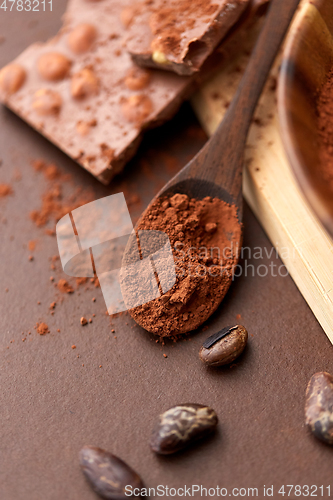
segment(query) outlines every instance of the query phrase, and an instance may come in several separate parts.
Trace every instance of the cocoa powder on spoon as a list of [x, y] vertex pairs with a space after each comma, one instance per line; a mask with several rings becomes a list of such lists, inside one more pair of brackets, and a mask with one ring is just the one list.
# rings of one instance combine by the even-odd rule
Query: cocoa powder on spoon
[[152, 230], [163, 231], [169, 236], [175, 262], [176, 282], [170, 290], [160, 297], [140, 306], [130, 309], [129, 312], [138, 324], [147, 330], [162, 337], [174, 336], [191, 331], [199, 327], [217, 308], [229, 288], [230, 278], [238, 261], [240, 250], [239, 244], [242, 228], [237, 215], [237, 206], [228, 204], [217, 198], [191, 199], [185, 194], [159, 197], [143, 216], [136, 230]]

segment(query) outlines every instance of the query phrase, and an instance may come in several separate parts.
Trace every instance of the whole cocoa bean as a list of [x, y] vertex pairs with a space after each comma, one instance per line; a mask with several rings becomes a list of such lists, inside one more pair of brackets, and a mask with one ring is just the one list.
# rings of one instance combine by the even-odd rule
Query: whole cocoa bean
[[231, 327], [227, 327], [207, 339], [204, 343], [199, 352], [200, 359], [208, 366], [212, 366], [216, 367], [228, 364], [234, 361], [244, 350], [248, 339], [248, 332], [243, 326], [237, 325]]
[[[142, 490], [144, 487], [143, 483], [139, 475], [123, 461], [119, 458], [100, 448], [89, 446], [84, 446], [80, 452], [79, 458], [81, 467], [85, 476], [96, 493], [98, 493], [102, 498], [112, 500], [123, 500], [127, 498], [134, 498], [134, 494], [129, 494], [136, 489]], [[144, 497], [136, 495], [135, 498], [142, 498]]]
[[305, 417], [306, 424], [318, 439], [331, 445], [333, 444], [333, 377], [329, 373], [323, 372], [319, 372], [312, 376], [308, 384], [306, 392]]
[[196, 440], [204, 437], [210, 433], [216, 428], [218, 421], [218, 417], [213, 409], [203, 405], [193, 404], [183, 404], [171, 408], [160, 415], [158, 423], [153, 431], [150, 443], [152, 450], [159, 454], [168, 455], [176, 452], [186, 447]]

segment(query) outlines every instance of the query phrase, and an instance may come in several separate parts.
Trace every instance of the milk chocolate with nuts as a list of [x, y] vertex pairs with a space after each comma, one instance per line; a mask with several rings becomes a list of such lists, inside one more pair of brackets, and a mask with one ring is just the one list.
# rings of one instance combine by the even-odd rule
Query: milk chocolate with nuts
[[[134, 0], [69, 0], [64, 18], [64, 24], [58, 35], [46, 43], [38, 43], [30, 46], [10, 64], [0, 70], [0, 100], [42, 134], [106, 185], [120, 171], [136, 152], [145, 130], [159, 125], [172, 117], [181, 103], [193, 90], [196, 86], [209, 77], [227, 57], [213, 54], [205, 63], [201, 71], [191, 76], [180, 76], [170, 72], [138, 68], [129, 55], [127, 44], [128, 35], [138, 32], [142, 36], [141, 27], [134, 22], [135, 17], [142, 7], [141, 3]], [[230, 45], [236, 48], [252, 24], [245, 22], [228, 42], [228, 58], [232, 52]], [[261, 3], [269, 0], [248, 0], [252, 3]]]
[[133, 5], [132, 13], [127, 6], [123, 12], [123, 22], [129, 30], [129, 34], [127, 43], [129, 51], [137, 64], [148, 67], [157, 67], [172, 71], [182, 75], [190, 75], [199, 70], [204, 62], [223, 38], [237, 21], [248, 5], [250, 0], [168, 0], [144, 0]]
[[188, 78], [161, 71], [151, 71], [139, 68], [133, 62], [125, 46], [128, 30], [121, 21], [122, 10], [137, 3], [133, 0], [69, 0], [63, 27], [57, 36], [46, 43], [38, 43], [30, 46], [14, 61], [0, 71], [0, 100], [31, 125], [104, 183], [108, 183], [135, 153], [145, 129], [159, 124], [172, 116], [188, 93], [193, 82]]

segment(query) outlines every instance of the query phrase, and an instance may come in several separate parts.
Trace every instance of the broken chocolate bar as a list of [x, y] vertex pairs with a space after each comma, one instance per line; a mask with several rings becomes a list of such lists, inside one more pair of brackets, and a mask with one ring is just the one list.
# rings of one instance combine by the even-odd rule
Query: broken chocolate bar
[[135, 0], [102, 0], [98, 2], [90, 0], [70, 0], [64, 19], [64, 26], [57, 36], [48, 42], [31, 45], [11, 63], [0, 71], [0, 99], [16, 113], [104, 183], [108, 183], [135, 153], [145, 129], [159, 125], [174, 114], [188, 92], [192, 82], [191, 78], [158, 71], [151, 71], [138, 68], [131, 59], [124, 44], [124, 38], [127, 32], [120, 20], [124, 5], [131, 6]]
[[[98, 2], [91, 0], [70, 0], [65, 16], [64, 26], [57, 36], [48, 42], [35, 44], [26, 49], [19, 57], [0, 71], [0, 100], [42, 134], [106, 185], [119, 172], [135, 153], [145, 130], [159, 125], [170, 118], [177, 110], [182, 101], [190, 94], [194, 87], [206, 79], [231, 56], [230, 45], [237, 51], [250, 25], [248, 21], [229, 38], [226, 53], [216, 51], [205, 63], [201, 71], [192, 76], [181, 76], [163, 71], [142, 69], [135, 65], [127, 52], [125, 40], [128, 34], [124, 12], [130, 12], [136, 0], [102, 0]], [[250, 4], [267, 3], [267, 0], [251, 0]], [[250, 14], [252, 20], [257, 16]]]
[[191, 75], [200, 69], [207, 58], [223, 38], [235, 24], [248, 5], [250, 0], [144, 0], [130, 7], [125, 7], [122, 12], [122, 22], [129, 32], [126, 45], [134, 61], [140, 66], [161, 68], [172, 71], [182, 75]]

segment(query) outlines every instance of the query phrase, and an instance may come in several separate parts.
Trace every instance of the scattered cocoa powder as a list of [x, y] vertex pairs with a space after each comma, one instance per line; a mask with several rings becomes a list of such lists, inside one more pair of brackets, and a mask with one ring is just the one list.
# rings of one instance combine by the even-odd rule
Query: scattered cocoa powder
[[[42, 197], [42, 207], [38, 210], [33, 210], [30, 214], [32, 221], [39, 227], [45, 226], [51, 219], [56, 223], [65, 215], [79, 206], [92, 201], [93, 197], [90, 193], [85, 196], [78, 196], [82, 193], [79, 192], [72, 195], [67, 202], [63, 202], [63, 191], [62, 186], [58, 183], [53, 183]], [[52, 237], [55, 234], [54, 229], [51, 233]]]
[[32, 253], [35, 249], [36, 245], [36, 241], [34, 240], [30, 240], [28, 243], [28, 248]]
[[91, 278], [91, 284], [92, 282], [95, 288], [101, 287], [100, 286], [99, 281], [97, 277], [95, 278]]
[[319, 153], [320, 157], [319, 174], [329, 186], [333, 194], [333, 69], [332, 69], [323, 87], [320, 91], [317, 107], [318, 116], [319, 138]]
[[37, 323], [36, 326], [37, 333], [40, 335], [44, 335], [48, 333], [49, 333], [49, 329], [47, 324], [43, 322], [41, 324]]
[[[237, 206], [228, 204], [218, 198], [190, 199], [184, 194], [175, 194], [174, 196], [158, 198], [144, 214], [137, 228], [139, 230], [158, 230], [167, 233], [170, 239], [174, 257], [177, 280], [175, 284], [170, 290], [160, 297], [150, 302], [129, 310], [131, 315], [143, 328], [160, 336], [172, 336], [191, 331], [200, 326], [217, 308], [228, 290], [235, 266], [238, 262], [242, 233], [242, 227], [237, 215]], [[122, 290], [126, 303], [126, 296], [133, 297], [134, 292], [131, 283], [122, 284]]]
[[38, 172], [43, 172], [44, 175], [47, 180], [54, 180], [58, 178], [62, 177], [62, 174], [58, 167], [54, 164], [49, 164], [42, 159], [36, 159], [38, 160], [33, 160], [31, 163], [32, 167]]
[[[72, 180], [68, 174], [64, 174], [55, 164], [48, 164], [42, 158], [31, 162], [32, 166], [36, 172], [42, 172], [49, 183], [46, 191], [42, 196], [42, 205], [40, 209], [34, 210], [30, 213], [30, 217], [38, 227], [44, 227], [51, 219], [55, 224], [65, 215], [69, 212], [80, 206], [94, 200], [94, 193], [90, 190], [83, 190], [80, 188], [75, 189], [70, 196], [64, 198], [63, 187], [64, 182]], [[53, 236], [55, 233], [54, 229], [47, 229], [48, 233]]]
[[[47, 182], [46, 190], [42, 196], [42, 205], [40, 209], [34, 211], [30, 214], [30, 218], [35, 222], [38, 227], [43, 227], [49, 222], [51, 226], [43, 231], [51, 236], [55, 236], [55, 225], [59, 219], [76, 208], [95, 199], [96, 197], [92, 189], [84, 189], [75, 186], [71, 175], [65, 173], [53, 163], [48, 163], [42, 159], [38, 159], [31, 162], [31, 165], [38, 174], [43, 174]], [[57, 282], [53, 285], [64, 295], [71, 294], [74, 292], [74, 286], [65, 279], [56, 278]], [[76, 285], [75, 289], [84, 285], [86, 290], [92, 286], [95, 288], [99, 287], [99, 281], [97, 277], [89, 279], [85, 278], [76, 278]], [[54, 316], [56, 304], [61, 304], [65, 297], [60, 298], [56, 295], [47, 308], [49, 314]], [[59, 255], [55, 255], [49, 258], [51, 262], [50, 267], [52, 271], [56, 273], [61, 272], [58, 266]], [[31, 252], [35, 250], [37, 240], [29, 240], [28, 247]], [[133, 204], [140, 204], [140, 200], [138, 196], [133, 195], [131, 200]], [[55, 280], [55, 278], [52, 274], [49, 279], [52, 284]], [[40, 325], [38, 323], [35, 328], [37, 329]], [[39, 331], [44, 331], [42, 326]], [[92, 318], [89, 318], [89, 322], [92, 322]], [[93, 298], [94, 303], [97, 298]], [[39, 300], [37, 304], [42, 304]], [[42, 334], [47, 333], [48, 329]], [[59, 328], [56, 332], [60, 332]]]
[[79, 286], [87, 283], [88, 279], [89, 278], [83, 277], [79, 278], [76, 278], [76, 282], [77, 286]]
[[74, 291], [73, 287], [64, 279], [60, 279], [57, 285], [59, 290], [63, 293], [73, 293]]

